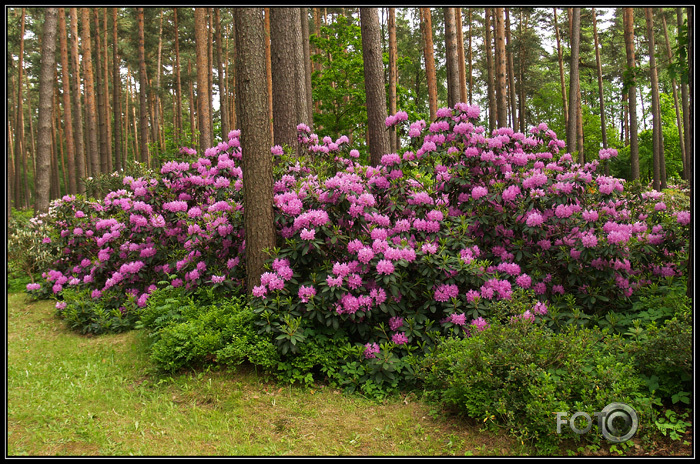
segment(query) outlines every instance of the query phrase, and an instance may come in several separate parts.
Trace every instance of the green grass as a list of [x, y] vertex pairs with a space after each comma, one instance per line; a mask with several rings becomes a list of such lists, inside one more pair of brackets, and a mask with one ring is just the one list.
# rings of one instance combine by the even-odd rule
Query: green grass
[[308, 456], [365, 455], [515, 455], [532, 454], [530, 449], [503, 434], [481, 431], [479, 426], [435, 412], [414, 395], [399, 395], [383, 402], [347, 395], [328, 387], [306, 389], [277, 384], [266, 379], [249, 366], [235, 370], [215, 370], [183, 373], [172, 377], [158, 374], [149, 360], [145, 336], [139, 331], [95, 337], [85, 337], [69, 331], [55, 315], [52, 301], [32, 302], [22, 293], [8, 295], [7, 332], [7, 456], [85, 455], [116, 456], [194, 456], [198, 455], [255, 456], [284, 455]]

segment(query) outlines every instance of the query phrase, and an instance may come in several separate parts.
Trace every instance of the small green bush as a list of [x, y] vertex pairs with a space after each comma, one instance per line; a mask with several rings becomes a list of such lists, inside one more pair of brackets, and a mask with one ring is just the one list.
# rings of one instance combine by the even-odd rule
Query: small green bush
[[[633, 406], [640, 419], [640, 423], [650, 424], [652, 400], [642, 394], [643, 384], [636, 371], [633, 359], [623, 352], [624, 340], [617, 336], [610, 337], [599, 331], [573, 327], [556, 334], [542, 325], [524, 321], [507, 324], [495, 324], [472, 337], [460, 340], [450, 339], [439, 345], [423, 362], [419, 375], [423, 379], [427, 398], [481, 422], [491, 421], [503, 427], [522, 441], [529, 440], [543, 453], [554, 451], [562, 439], [579, 437], [567, 427], [557, 434], [556, 413], [561, 411], [571, 415], [579, 410], [592, 416], [611, 402], [621, 402]], [[599, 440], [596, 423], [593, 430], [583, 438], [591, 440]]]
[[109, 306], [110, 300], [109, 295], [99, 300], [93, 299], [90, 295], [90, 291], [86, 289], [66, 289], [63, 293], [64, 300], [57, 304], [57, 315], [64, 320], [70, 329], [80, 333], [96, 335], [108, 333], [118, 333], [133, 329], [138, 319], [136, 312]]

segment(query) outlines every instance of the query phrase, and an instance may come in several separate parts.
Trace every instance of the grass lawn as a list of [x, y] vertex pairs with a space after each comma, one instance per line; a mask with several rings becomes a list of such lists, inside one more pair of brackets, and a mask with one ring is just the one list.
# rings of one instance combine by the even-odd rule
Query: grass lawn
[[[139, 331], [95, 337], [86, 337], [69, 331], [55, 315], [52, 301], [31, 302], [24, 293], [10, 293], [7, 298], [7, 456], [97, 455], [102, 456], [268, 456], [272, 455], [329, 456], [533, 455], [533, 449], [502, 433], [483, 430], [482, 426], [436, 411], [413, 394], [397, 396], [382, 402], [346, 395], [327, 386], [311, 389], [275, 384], [248, 367], [235, 370], [214, 370], [183, 373], [172, 377], [158, 374], [149, 360], [144, 335]], [[668, 447], [662, 455], [689, 454], [691, 449], [672, 449]], [[603, 448], [582, 452], [609, 455], [609, 450]], [[638, 449], [630, 449], [629, 454], [658, 454]], [[583, 444], [571, 444], [574, 451]]]

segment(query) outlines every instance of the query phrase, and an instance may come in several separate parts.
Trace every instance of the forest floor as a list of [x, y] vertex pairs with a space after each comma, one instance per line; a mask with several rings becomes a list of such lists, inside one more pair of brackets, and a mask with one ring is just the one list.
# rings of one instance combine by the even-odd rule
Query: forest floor
[[[91, 455], [96, 456], [513, 456], [534, 456], [534, 447], [519, 442], [502, 431], [438, 411], [411, 392], [381, 401], [346, 394], [329, 387], [304, 388], [277, 384], [249, 368], [191, 371], [168, 377], [156, 372], [148, 356], [148, 338], [140, 331], [89, 338], [70, 331], [55, 315], [52, 301], [31, 301], [21, 292], [7, 295], [7, 456]], [[658, 441], [633, 439], [635, 443], [622, 453], [627, 456], [693, 456], [691, 431], [678, 441], [663, 436]], [[616, 456], [621, 454], [607, 444], [588, 447], [584, 441], [561, 448], [560, 456]]]

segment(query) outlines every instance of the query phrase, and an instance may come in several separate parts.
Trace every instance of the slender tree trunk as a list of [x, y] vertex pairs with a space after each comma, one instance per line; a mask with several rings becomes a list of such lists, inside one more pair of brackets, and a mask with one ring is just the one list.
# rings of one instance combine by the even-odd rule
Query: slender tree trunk
[[230, 130], [228, 124], [229, 117], [228, 114], [228, 106], [226, 102], [227, 97], [226, 84], [226, 80], [224, 76], [222, 57], [222, 42], [220, 9], [215, 7], [214, 12], [215, 16], [216, 32], [215, 36], [216, 44], [216, 52], [218, 67], [219, 102], [221, 123], [222, 139], [227, 142], [228, 138], [228, 134]]
[[473, 69], [472, 46], [472, 10], [470, 7], [468, 10], [468, 21], [469, 25], [468, 42], [468, 68], [469, 80], [468, 101], [470, 105], [472, 105], [473, 99]]
[[148, 133], [148, 112], [147, 95], [148, 81], [146, 72], [145, 55], [144, 18], [144, 8], [137, 8], [138, 18], [138, 33], [139, 77], [139, 89], [140, 109], [139, 113], [140, 127], [140, 159], [146, 166], [150, 166], [150, 157], [148, 144], [149, 140]]
[[296, 17], [294, 24], [294, 43], [295, 57], [294, 62], [296, 74], [296, 124], [303, 123], [308, 125], [309, 120], [308, 107], [308, 98], [306, 86], [306, 70], [303, 41], [302, 23], [302, 15], [301, 8], [295, 8]]
[[264, 24], [265, 34], [265, 45], [266, 67], [266, 79], [268, 91], [268, 101], [269, 113], [270, 129], [274, 141], [273, 101], [273, 86], [272, 73], [271, 42], [270, 19], [270, 8], [265, 8], [265, 20]]
[[368, 118], [368, 130], [370, 163], [373, 167], [380, 165], [382, 155], [389, 153], [389, 139], [385, 127], [385, 121], [387, 116], [386, 103], [386, 94], [384, 80], [381, 46], [380, 28], [377, 8], [360, 8], [360, 16], [363, 53], [366, 102]]
[[466, 69], [464, 43], [463, 29], [462, 12], [462, 8], [455, 8], [456, 27], [457, 35], [457, 49], [459, 71], [460, 91], [460, 100], [464, 102], [468, 101], [467, 94]]
[[565, 128], [566, 126], [568, 129], [568, 119], [569, 115], [567, 98], [564, 69], [563, 64], [563, 56], [559, 29], [557, 15], [557, 9], [553, 7], [554, 15], [554, 21], [557, 44], [557, 49], [559, 66], [560, 74], [560, 80], [562, 95], [563, 111]]
[[658, 77], [655, 54], [655, 44], [653, 28], [653, 13], [652, 8], [645, 8], [648, 46], [649, 46], [650, 74], [652, 98], [653, 138], [654, 156], [653, 169], [654, 173], [653, 180], [653, 187], [657, 190], [665, 189], [667, 187], [666, 180], [663, 137], [660, 104]]
[[[389, 115], [395, 115], [397, 111], [397, 80], [398, 76], [397, 61], [397, 46], [396, 29], [395, 8], [389, 8], [388, 28], [389, 36]], [[392, 126], [390, 130], [390, 153], [397, 153], [397, 140], [395, 126]]]
[[68, 183], [66, 185], [68, 193], [73, 194], [77, 193], [76, 169], [75, 164], [75, 148], [73, 131], [72, 114], [70, 95], [69, 67], [68, 54], [67, 34], [65, 12], [64, 8], [59, 8], [58, 13], [59, 36], [61, 60], [63, 95], [64, 119], [66, 146], [67, 168], [66, 166]]
[[121, 90], [120, 61], [118, 51], [118, 12], [117, 8], [112, 8], [113, 28], [113, 80], [113, 94], [114, 116], [114, 143], [115, 165], [116, 170], [123, 169], [125, 156], [123, 150], [121, 140], [122, 135], [121, 132], [122, 117], [121, 98], [120, 94]]
[[432, 33], [432, 22], [430, 8], [420, 8], [421, 18], [421, 30], [423, 41], [427, 83], [428, 89], [428, 96], [430, 117], [431, 121], [436, 119], [437, 105], [437, 86]]
[[15, 134], [16, 136], [14, 148], [15, 175], [14, 184], [14, 202], [15, 208], [19, 209], [23, 206], [22, 199], [22, 191], [21, 187], [23, 184], [21, 176], [21, 161], [24, 156], [24, 126], [23, 103], [23, 66], [25, 23], [25, 9], [22, 7], [20, 34], [20, 45], [18, 67], [18, 86], [16, 106], [16, 115]]
[[519, 132], [519, 127], [516, 109], [516, 91], [514, 81], [514, 73], [513, 56], [511, 40], [509, 8], [505, 8], [505, 28], [506, 50], [508, 81], [511, 119], [511, 125], [514, 131]]
[[[519, 124], [521, 132], [525, 132], [526, 128], [525, 105], [524, 107], [525, 99], [524, 63], [527, 61], [527, 54], [526, 49], [523, 45], [523, 41], [519, 39], [519, 80], [518, 78], [519, 84], [519, 116], [520, 120]], [[520, 38], [524, 37], [523, 32], [523, 13], [521, 8], [519, 15], [519, 26]], [[530, 16], [526, 16], [525, 21], [525, 30], [527, 30], [527, 21]]]
[[[601, 129], [603, 148], [608, 149], [607, 133], [605, 117], [605, 107], [603, 87], [603, 83], [602, 66], [600, 53], [596, 19], [597, 13], [594, 7], [592, 10], [593, 24], [594, 42], [596, 57], [597, 73], [598, 77], [599, 99], [601, 123]], [[605, 168], [605, 174], [609, 176], [609, 167], [607, 162]]]
[[306, 88], [307, 116], [308, 125], [313, 131], [313, 112], [314, 108], [312, 90], [312, 66], [310, 52], [310, 38], [308, 14], [308, 9], [304, 7], [305, 8], [300, 8], [302, 32], [302, 39], [304, 58], [304, 72]]
[[83, 61], [85, 68], [85, 81], [84, 79], [87, 123], [87, 145], [88, 173], [91, 177], [100, 174], [100, 161], [98, 139], [97, 109], [96, 104], [94, 79], [92, 63], [92, 52], [90, 30], [90, 13], [88, 7], [81, 10], [82, 15], [83, 31], [82, 43], [83, 45]]
[[570, 75], [570, 86], [569, 93], [571, 100], [569, 104], [569, 114], [567, 130], [567, 148], [572, 153], [577, 146], [577, 129], [579, 74], [579, 54], [580, 32], [580, 8], [573, 8], [572, 21]]
[[155, 89], [151, 92], [154, 109], [154, 126], [156, 135], [153, 140], [159, 142], [160, 152], [164, 151], [164, 140], [160, 135], [164, 126], [164, 119], [160, 108], [162, 107], [160, 94], [161, 90], [162, 58], [163, 32], [163, 20], [164, 12], [161, 8], [160, 14], [159, 36], [157, 62], [155, 80], [156, 82]]
[[[690, 155], [692, 151], [691, 141], [690, 108], [689, 100], [688, 83], [684, 83], [681, 79], [680, 85], [681, 89], [681, 100], [683, 116], [683, 122], [684, 144], [686, 148], [686, 155], [687, 159], [685, 177], [686, 179], [690, 179], [691, 171], [691, 162]], [[682, 8], [676, 8], [677, 16], [677, 27], [680, 29], [683, 25], [683, 21]]]
[[[677, 82], [674, 77], [672, 80], [672, 91], [676, 116], [676, 120], [679, 137], [679, 143], [681, 151], [683, 167], [682, 178], [687, 180], [688, 163], [687, 156], [686, 146], [684, 137], [682, 116], [677, 88]], [[663, 29], [664, 33], [667, 55], [670, 64], [673, 60], [673, 55], [670, 44], [666, 19], [664, 15], [662, 14]]]
[[[629, 117], [630, 121], [629, 125], [630, 143], [631, 169], [631, 175], [633, 181], [640, 178], [639, 155], [637, 125], [636, 102], [636, 90], [635, 79], [632, 75], [632, 83], [629, 88], [628, 107]], [[634, 28], [634, 14], [632, 8], [624, 8], [623, 16], [624, 24], [624, 32], [626, 48], [627, 66], [628, 71], [634, 71], [635, 67]]]
[[210, 109], [208, 88], [209, 82], [209, 71], [207, 42], [208, 38], [206, 20], [206, 9], [202, 8], [195, 8], [195, 39], [197, 51], [197, 87], [198, 117], [200, 133], [199, 149], [201, 155], [212, 146], [212, 135], [209, 130], [210, 128]]
[[458, 52], [455, 13], [454, 8], [443, 8], [445, 24], [445, 39], [446, 57], [448, 106], [453, 107], [461, 100], [460, 91]]
[[[688, 62], [689, 74], [688, 78], [689, 86], [689, 107], [693, 107], [694, 99], [694, 7], [687, 7], [688, 35]], [[694, 212], [694, 132], [688, 131], [686, 135], [688, 141], [687, 145], [688, 149], [689, 164], [690, 210]], [[690, 299], [694, 297], [694, 273], [693, 269], [694, 257], [694, 221], [690, 221], [690, 235], [689, 251], [687, 291], [687, 295]], [[689, 127], [694, 127], [694, 113], [689, 111]]]
[[[190, 124], [192, 141], [195, 145], [199, 146], [198, 142], [199, 138], [198, 130], [195, 115], [197, 111], [197, 106], [194, 94], [194, 87], [192, 79], [190, 77], [189, 82], [189, 104]], [[192, 75], [191, 67], [191, 63], [188, 58], [188, 76]]]
[[[111, 115], [111, 111], [109, 99], [109, 65], [108, 42], [107, 38], [109, 34], [108, 33], [107, 8], [103, 8], [104, 42], [103, 40], [104, 54], [104, 100], [107, 142], [107, 172], [113, 172], [114, 168], [113, 155], [113, 151], [111, 142], [112, 138]], [[116, 80], [113, 86], [114, 88], [116, 85]]]
[[183, 109], [182, 108], [182, 88], [180, 66], [179, 36], [178, 19], [178, 8], [173, 8], [173, 13], [175, 40], [175, 81], [176, 85], [175, 89], [176, 93], [175, 114], [176, 121], [175, 126], [175, 138], [176, 144], [180, 144], [183, 129], [182, 116]]
[[105, 107], [105, 79], [103, 71], [104, 69], [102, 59], [102, 42], [98, 8], [93, 9], [93, 10], [94, 25], [95, 53], [96, 88], [97, 94], [97, 119], [99, 130], [98, 136], [99, 152], [99, 161], [100, 165], [99, 172], [104, 173], [108, 173], [107, 146], [109, 142], [107, 135], [106, 119], [107, 111]]
[[77, 188], [77, 192], [83, 194], [85, 193], [84, 177], [86, 176], [86, 158], [84, 146], [84, 140], [82, 110], [80, 86], [80, 67], [78, 41], [78, 21], [77, 8], [70, 8], [71, 24], [71, 59], [73, 72], [72, 79], [72, 85], [73, 89], [72, 93], [74, 110], [72, 114], [75, 131], [74, 139], [75, 141], [75, 172]]
[[298, 24], [298, 10], [291, 8], [270, 8], [271, 65], [273, 97], [274, 144], [282, 146], [286, 145], [290, 147], [296, 152], [297, 146], [297, 127], [296, 91], [297, 85], [296, 81], [295, 50], [295, 24]]
[[51, 149], [52, 129], [52, 117], [54, 90], [55, 56], [57, 20], [58, 12], [57, 8], [46, 8], [41, 45], [41, 62], [39, 96], [39, 135], [38, 139], [39, 145], [36, 158], [37, 171], [36, 182], [36, 189], [35, 214], [48, 212], [50, 200]]
[[207, 64], [208, 86], [206, 87], [207, 95], [207, 101], [209, 109], [209, 116], [208, 120], [210, 139], [213, 146], [214, 143], [214, 128], [213, 119], [214, 115], [213, 102], [213, 69], [214, 65], [213, 56], [213, 8], [206, 8], [206, 25], [207, 37], [206, 41], [207, 53]]
[[508, 99], [506, 85], [506, 68], [505, 45], [505, 30], [504, 23], [503, 8], [495, 8], [496, 40], [496, 90], [498, 127], [508, 127], [507, 111], [508, 105]]
[[[236, 42], [237, 58], [236, 63], [238, 106], [241, 128], [241, 149], [246, 154], [243, 160], [243, 168], [246, 173], [243, 177], [244, 205], [244, 221], [246, 245], [245, 255], [246, 265], [246, 292], [251, 293], [256, 286], [260, 285], [260, 278], [264, 270], [264, 265], [268, 257], [265, 251], [274, 247], [276, 242], [273, 208], [273, 184], [272, 161], [269, 150], [272, 143], [269, 127], [267, 86], [265, 84], [266, 67], [264, 49], [264, 21], [261, 9], [237, 8], [234, 13], [236, 24]], [[253, 127], [257, 130], [246, 130]]]
[[491, 22], [491, 8], [485, 8], [485, 20], [484, 24], [485, 32], [485, 47], [488, 77], [487, 90], [489, 110], [489, 134], [496, 128], [497, 116], [496, 89], [495, 80], [495, 72], [492, 37]]

